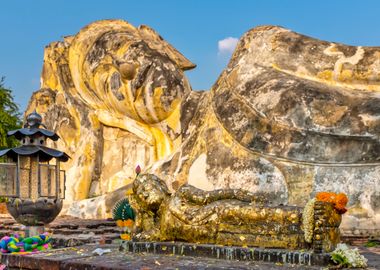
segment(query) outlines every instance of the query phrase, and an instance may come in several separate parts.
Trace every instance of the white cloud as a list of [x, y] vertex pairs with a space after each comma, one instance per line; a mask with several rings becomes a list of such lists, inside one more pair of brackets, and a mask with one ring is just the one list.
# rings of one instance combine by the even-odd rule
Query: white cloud
[[238, 42], [238, 39], [233, 37], [228, 37], [224, 39], [219, 41], [218, 42], [218, 53], [219, 55], [230, 54], [233, 52]]

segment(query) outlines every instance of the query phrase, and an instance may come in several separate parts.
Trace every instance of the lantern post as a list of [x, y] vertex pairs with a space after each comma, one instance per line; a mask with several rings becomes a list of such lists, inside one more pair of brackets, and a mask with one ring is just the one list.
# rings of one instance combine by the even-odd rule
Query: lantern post
[[0, 163], [0, 196], [7, 198], [7, 208], [12, 217], [18, 222], [27, 226], [26, 235], [29, 236], [43, 232], [45, 225], [53, 221], [60, 212], [62, 208], [65, 190], [65, 171], [60, 168], [60, 162], [66, 162], [69, 158], [68, 154], [46, 146], [46, 141], [50, 139], [56, 142], [60, 137], [55, 133], [46, 129], [42, 121], [42, 116], [35, 111], [27, 116], [26, 123], [23, 128], [17, 130], [9, 131], [7, 135], [13, 136], [21, 142], [21, 146], [0, 151], [0, 157], [3, 156], [7, 157], [7, 163]]

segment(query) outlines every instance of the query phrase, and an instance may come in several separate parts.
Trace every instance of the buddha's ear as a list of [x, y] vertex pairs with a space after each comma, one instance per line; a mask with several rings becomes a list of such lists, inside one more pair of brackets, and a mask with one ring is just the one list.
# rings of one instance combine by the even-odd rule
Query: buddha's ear
[[149, 40], [149, 46], [153, 49], [157, 49], [158, 51], [162, 51], [166, 53], [169, 58], [173, 61], [183, 70], [188, 70], [192, 69], [197, 66], [189, 60], [170, 44], [166, 41], [154, 30], [148, 26], [144, 25], [140, 25], [138, 28], [139, 33], [144, 40]]

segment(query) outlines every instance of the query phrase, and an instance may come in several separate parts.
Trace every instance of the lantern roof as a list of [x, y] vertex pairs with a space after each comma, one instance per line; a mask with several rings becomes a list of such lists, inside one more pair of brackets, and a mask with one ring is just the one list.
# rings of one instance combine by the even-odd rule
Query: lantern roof
[[23, 156], [27, 156], [38, 155], [40, 159], [40, 161], [45, 162], [49, 161], [53, 158], [57, 158], [61, 161], [66, 162], [70, 157], [65, 153], [58, 150], [52, 149], [48, 147], [44, 146], [36, 145], [22, 145], [22, 146], [10, 149], [5, 149], [0, 151], [0, 157], [6, 155], [16, 161], [18, 155]]
[[51, 131], [45, 129], [37, 128], [20, 128], [22, 129], [13, 130], [8, 132], [7, 135], [9, 136], [13, 136], [17, 139], [20, 140], [26, 136], [31, 136], [36, 134], [45, 136], [53, 140], [53, 141], [57, 141], [59, 138], [59, 136], [55, 133]]
[[[30, 139], [24, 144], [18, 147], [13, 148], [9, 149], [5, 149], [0, 151], [0, 157], [5, 155], [11, 158], [16, 162], [18, 156], [38, 156], [40, 161], [45, 162], [50, 161], [53, 157], [61, 161], [66, 162], [70, 157], [65, 153], [58, 150], [47, 147], [43, 145], [43, 140], [40, 145], [31, 143], [32, 139]], [[40, 126], [46, 127], [42, 122], [42, 117], [35, 111], [28, 115], [26, 119], [26, 123], [23, 128], [16, 130], [10, 131], [6, 134], [9, 136], [14, 136], [20, 140], [26, 137], [32, 136], [36, 134], [45, 136], [55, 141], [59, 139], [59, 136], [54, 132], [50, 131], [46, 129], [40, 128]]]
[[20, 129], [9, 131], [6, 136], [15, 136], [16, 139], [20, 140], [25, 137], [28, 136], [32, 136], [36, 134], [38, 135], [42, 135], [51, 139], [56, 142], [59, 138], [59, 137], [55, 132], [47, 130], [47, 129], [40, 128], [40, 126], [46, 127], [42, 122], [42, 117], [35, 111], [34, 111], [26, 117], [26, 122], [24, 126], [25, 127]]

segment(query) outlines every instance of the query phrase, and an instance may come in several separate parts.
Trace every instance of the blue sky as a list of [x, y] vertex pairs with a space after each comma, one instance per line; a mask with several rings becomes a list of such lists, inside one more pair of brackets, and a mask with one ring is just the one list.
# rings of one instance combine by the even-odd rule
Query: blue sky
[[[147, 24], [156, 30], [170, 43], [198, 66], [195, 70], [186, 72], [194, 89], [209, 89], [225, 66], [230, 56], [228, 51], [229, 45], [234, 43], [234, 38], [238, 38], [249, 29], [259, 25], [269, 24], [280, 25], [298, 32], [326, 40], [354, 45], [373, 46], [380, 46], [380, 1], [373, 0], [359, 1], [342, 0], [316, 1], [280, 0], [276, 1], [232, 0], [228, 1], [216, 0], [169, 1], [89, 0], [67, 0], [63, 1], [43, 0], [5, 0], [0, 4], [0, 24], [1, 28], [0, 49], [0, 76], [6, 76], [6, 86], [12, 89], [16, 101], [23, 111], [32, 93], [39, 89], [39, 78], [42, 66], [44, 46], [53, 41], [60, 40], [62, 36], [75, 34], [85, 25], [95, 20], [116, 18], [126, 20], [134, 25]], [[218, 42], [226, 50], [218, 53]], [[230, 37], [229, 42], [219, 42]]]

